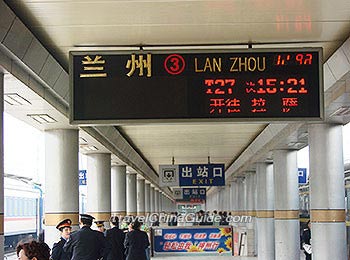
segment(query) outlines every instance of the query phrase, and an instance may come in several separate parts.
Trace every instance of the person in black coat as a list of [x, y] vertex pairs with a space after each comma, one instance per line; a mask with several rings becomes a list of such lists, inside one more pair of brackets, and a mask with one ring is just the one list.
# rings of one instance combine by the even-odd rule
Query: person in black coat
[[148, 238], [147, 233], [143, 231], [140, 230], [141, 224], [137, 219], [129, 225], [130, 230], [127, 234], [124, 243], [124, 245], [126, 249], [126, 256], [127, 254], [126, 260], [147, 260], [146, 251], [146, 250], [150, 244]]
[[[311, 245], [311, 229], [310, 231], [311, 226], [310, 219], [307, 223], [307, 227], [303, 230], [302, 239], [302, 243], [304, 248], [304, 243], [305, 244], [312, 246]], [[310, 254], [304, 249], [304, 253], [306, 257], [305, 259], [307, 260], [311, 260], [312, 258], [311, 259], [311, 254]]]
[[107, 257], [107, 260], [125, 260], [125, 246], [124, 248], [125, 233], [120, 229], [119, 228], [119, 218], [115, 216], [112, 216], [110, 220], [111, 224], [113, 227], [112, 228], [107, 230], [106, 233], [106, 238], [107, 242], [109, 245], [110, 250]]
[[59, 242], [55, 243], [54, 244], [52, 250], [51, 259], [54, 260], [70, 260], [72, 255], [70, 252], [65, 252], [63, 249], [64, 244], [65, 244], [69, 237], [71, 232], [71, 220], [69, 219], [65, 219], [63, 220], [57, 224], [56, 228], [61, 232], [61, 237]]
[[91, 229], [92, 222], [95, 217], [85, 214], [81, 214], [80, 225], [81, 225], [81, 229], [77, 231], [72, 233], [63, 248], [65, 252], [69, 252], [73, 254], [71, 260], [96, 260], [106, 256], [107, 252], [106, 242], [103, 233]]

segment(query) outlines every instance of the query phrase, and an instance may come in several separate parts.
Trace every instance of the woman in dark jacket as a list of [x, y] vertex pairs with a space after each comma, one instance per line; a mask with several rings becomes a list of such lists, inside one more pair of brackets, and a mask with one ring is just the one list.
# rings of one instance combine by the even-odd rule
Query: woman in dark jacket
[[306, 245], [306, 246], [311, 248], [311, 226], [310, 219], [307, 223], [307, 227], [303, 230], [302, 239], [302, 241], [304, 252], [306, 258], [304, 259], [308, 260], [311, 260], [312, 254], [305, 249], [305, 243]]
[[107, 258], [107, 260], [116, 260], [116, 259], [120, 260], [124, 260], [125, 258], [125, 250], [124, 246], [125, 234], [120, 228], [119, 230], [119, 218], [115, 216], [112, 216], [110, 220], [111, 225], [113, 226], [112, 228], [107, 230], [106, 233], [106, 239], [108, 243], [108, 245], [110, 249]]
[[124, 245], [126, 249], [126, 256], [127, 254], [126, 260], [147, 260], [146, 253], [146, 248], [148, 248], [149, 244], [148, 236], [147, 236], [146, 232], [140, 230], [141, 224], [137, 219], [129, 225], [130, 231], [126, 236], [124, 243]]

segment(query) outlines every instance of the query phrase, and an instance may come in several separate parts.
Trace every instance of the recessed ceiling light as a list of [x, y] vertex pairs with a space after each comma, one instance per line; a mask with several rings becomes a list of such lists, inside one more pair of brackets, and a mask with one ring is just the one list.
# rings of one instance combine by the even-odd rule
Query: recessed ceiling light
[[4, 101], [10, 105], [31, 105], [31, 104], [28, 100], [16, 93], [5, 93], [4, 96]]
[[39, 123], [41, 124], [50, 123], [54, 123], [58, 121], [56, 120], [47, 114], [28, 114], [26, 115], [30, 117]]
[[342, 106], [340, 107], [335, 111], [331, 114], [330, 113], [330, 117], [335, 116], [342, 116], [349, 115], [350, 113], [350, 106]]

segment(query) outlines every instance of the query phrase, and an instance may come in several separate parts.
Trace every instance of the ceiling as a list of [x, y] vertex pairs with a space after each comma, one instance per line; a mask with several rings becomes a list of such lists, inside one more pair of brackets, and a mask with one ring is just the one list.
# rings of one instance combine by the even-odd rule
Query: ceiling
[[[131, 49], [136, 46], [175, 48], [186, 46], [193, 48], [247, 48], [248, 44], [255, 48], [296, 47], [323, 47], [325, 61], [350, 36], [350, 0], [297, 0], [293, 1], [281, 0], [236, 0], [232, 1], [176, 0], [129, 0], [125, 1], [99, 0], [16, 0], [5, 1], [64, 68], [68, 71], [68, 54], [70, 50], [103, 49]], [[267, 123], [240, 123], [151, 124], [134, 125], [130, 124], [117, 127], [129, 142], [151, 166], [157, 173], [159, 164], [171, 164], [174, 157], [175, 163], [207, 163], [209, 156], [211, 162], [224, 163], [228, 168], [254, 138], [264, 130]], [[59, 117], [58, 121], [68, 127], [68, 119]], [[4, 108], [9, 112], [21, 117], [16, 109]], [[34, 122], [30, 123], [38, 128], [43, 127]]]

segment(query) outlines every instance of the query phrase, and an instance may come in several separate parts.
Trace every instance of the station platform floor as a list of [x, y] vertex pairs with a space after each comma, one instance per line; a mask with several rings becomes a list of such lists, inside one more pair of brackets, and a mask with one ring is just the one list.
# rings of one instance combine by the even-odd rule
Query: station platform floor
[[[225, 256], [221, 255], [223, 256], [201, 256], [201, 259], [204, 260], [227, 260], [231, 259], [238, 260], [257, 260], [260, 258], [256, 257], [239, 257]], [[163, 257], [155, 257], [151, 259], [158, 260], [191, 260], [196, 258], [197, 260], [198, 256], [191, 256], [193, 257], [185, 256], [180, 257], [178, 256], [167, 256]], [[17, 260], [17, 257], [15, 253], [13, 253], [6, 255], [4, 258], [4, 260]], [[300, 260], [305, 260], [305, 256], [303, 252], [304, 251], [300, 251]]]

